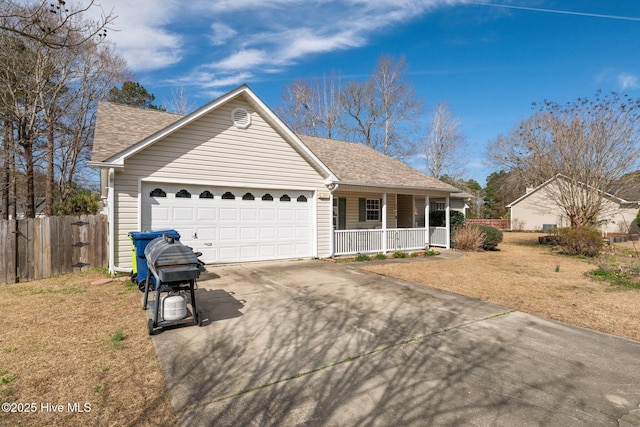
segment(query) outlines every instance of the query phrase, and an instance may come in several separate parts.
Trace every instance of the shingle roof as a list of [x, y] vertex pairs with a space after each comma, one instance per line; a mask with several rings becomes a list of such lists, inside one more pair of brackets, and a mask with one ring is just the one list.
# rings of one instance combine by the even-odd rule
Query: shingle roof
[[92, 162], [101, 162], [118, 153], [182, 118], [184, 116], [160, 111], [137, 108], [119, 104], [99, 102], [94, 137]]
[[417, 170], [398, 160], [392, 158], [362, 144], [303, 135], [298, 136], [342, 182], [352, 183], [393, 186], [403, 186], [436, 189], [459, 192], [460, 190], [435, 178], [429, 176]]
[[[459, 193], [460, 190], [435, 178], [430, 177], [400, 161], [392, 158], [361, 144], [303, 135], [297, 135], [302, 141], [341, 182], [355, 184], [425, 188]], [[92, 162], [102, 162], [119, 153], [179, 120], [185, 116], [153, 110], [147, 110], [116, 104], [100, 102], [98, 106], [98, 113], [94, 138]]]

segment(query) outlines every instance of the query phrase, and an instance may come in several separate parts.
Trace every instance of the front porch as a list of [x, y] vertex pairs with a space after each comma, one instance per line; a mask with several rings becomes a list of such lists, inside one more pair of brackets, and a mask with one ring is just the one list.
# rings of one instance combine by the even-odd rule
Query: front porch
[[[448, 194], [428, 194], [424, 191], [413, 191], [414, 194], [405, 194], [386, 192], [377, 192], [373, 189], [364, 189], [360, 187], [349, 191], [336, 191], [333, 195], [333, 213], [332, 252], [334, 256], [349, 255], [360, 253], [384, 253], [394, 251], [407, 251], [424, 250], [431, 246], [450, 248], [449, 217], [450, 199]], [[429, 210], [441, 210], [446, 212], [444, 226], [429, 226]]]
[[334, 256], [347, 255], [359, 253], [385, 253], [391, 251], [400, 251], [423, 250], [430, 246], [434, 246], [448, 248], [448, 229], [445, 227], [428, 227], [428, 235], [426, 228], [405, 228], [381, 229], [334, 230]]

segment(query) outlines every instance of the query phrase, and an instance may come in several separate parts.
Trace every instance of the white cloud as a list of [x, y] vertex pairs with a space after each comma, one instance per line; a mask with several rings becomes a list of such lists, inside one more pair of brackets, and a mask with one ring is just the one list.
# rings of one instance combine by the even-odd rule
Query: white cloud
[[[259, 0], [194, 0], [189, 2], [144, 0], [99, 0], [105, 14], [111, 10], [118, 16], [107, 38], [115, 44], [134, 72], [168, 70], [177, 70], [177, 64], [181, 68], [174, 80], [194, 79], [193, 84], [203, 88], [211, 87], [208, 82], [236, 81], [269, 73], [276, 73], [310, 56], [365, 46], [376, 33], [421, 15], [433, 7], [463, 3], [467, 0], [276, 0], [266, 2]], [[202, 79], [203, 70], [213, 73]]]
[[174, 0], [163, 1], [161, 5], [153, 0], [138, 0], [134, 1], [114, 0], [100, 0], [99, 4], [100, 8], [96, 7], [89, 9], [94, 15], [94, 19], [99, 19], [100, 11], [104, 14], [112, 13], [116, 18], [109, 27], [107, 40], [117, 46], [117, 50], [126, 60], [130, 68], [134, 71], [158, 70], [177, 63], [182, 59], [182, 52], [184, 40], [182, 35], [167, 29], [176, 17], [180, 4]]
[[211, 43], [215, 46], [219, 46], [223, 45], [237, 35], [237, 31], [225, 24], [221, 23], [214, 23], [210, 26], [213, 32], [209, 37]]
[[617, 77], [618, 83], [622, 90], [632, 89], [636, 89], [640, 88], [640, 85], [638, 80], [638, 76], [631, 74], [624, 73], [620, 73]]

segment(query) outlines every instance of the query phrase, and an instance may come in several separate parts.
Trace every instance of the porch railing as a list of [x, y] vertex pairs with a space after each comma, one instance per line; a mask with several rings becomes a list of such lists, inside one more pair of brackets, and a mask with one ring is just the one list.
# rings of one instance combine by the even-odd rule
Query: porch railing
[[447, 247], [447, 227], [429, 227], [429, 242], [430, 246]]
[[423, 228], [377, 229], [339, 230], [334, 231], [334, 255], [343, 255], [361, 253], [378, 253], [384, 251], [383, 242], [386, 233], [386, 251], [407, 250], [422, 250], [428, 245], [433, 246], [446, 247], [447, 242], [446, 238], [447, 234], [446, 228], [442, 227], [429, 227], [429, 240], [427, 245], [427, 230]]

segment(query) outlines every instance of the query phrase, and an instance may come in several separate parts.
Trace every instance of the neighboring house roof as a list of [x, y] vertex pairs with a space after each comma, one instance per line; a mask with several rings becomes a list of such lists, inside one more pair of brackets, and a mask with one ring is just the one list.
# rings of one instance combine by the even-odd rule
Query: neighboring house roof
[[612, 184], [611, 185], [608, 192], [628, 202], [640, 202], [640, 170], [626, 175]]
[[408, 187], [441, 191], [453, 193], [462, 193], [459, 189], [427, 175], [399, 161], [361, 144], [294, 134], [247, 86], [243, 85], [186, 116], [167, 113], [155, 110], [146, 110], [117, 104], [99, 103], [91, 166], [122, 165], [125, 159], [158, 140], [185, 126], [205, 114], [237, 96], [244, 95], [253, 106], [264, 113], [273, 125], [280, 128], [285, 137], [289, 139], [326, 171], [330, 181], [347, 184], [394, 187]]
[[[509, 204], [505, 207], [510, 208], [527, 198], [533, 194], [539, 191], [554, 181], [561, 179], [565, 181], [568, 179], [563, 174], [558, 174], [531, 190], [527, 192], [520, 197]], [[609, 193], [598, 190], [605, 197], [620, 205], [632, 203], [634, 204], [637, 202], [630, 201]]]

